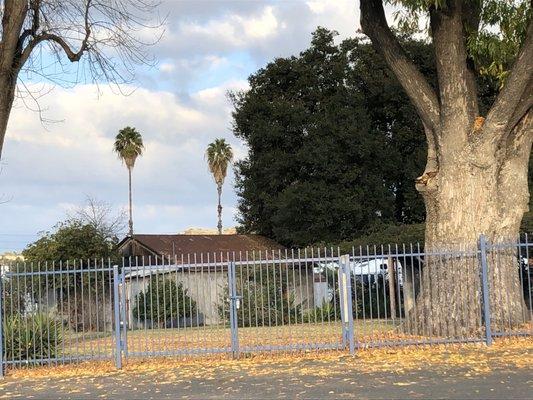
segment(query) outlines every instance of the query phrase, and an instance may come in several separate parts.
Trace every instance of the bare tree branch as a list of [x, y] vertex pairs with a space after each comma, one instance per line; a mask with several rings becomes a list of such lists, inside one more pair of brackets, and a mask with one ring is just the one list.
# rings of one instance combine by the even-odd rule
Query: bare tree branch
[[430, 130], [434, 132], [438, 129], [440, 118], [440, 108], [438, 99], [436, 93], [413, 63], [407, 56], [397, 39], [390, 29], [387, 23], [383, 6], [382, 0], [360, 0], [361, 18], [361, 25], [365, 34], [369, 36], [375, 48], [385, 59], [387, 63], [403, 87], [415, 107], [423, 122]]
[[87, 49], [87, 41], [90, 35], [90, 29], [86, 34], [86, 35], [78, 51], [72, 50], [65, 40], [61, 37], [54, 34], [44, 32], [35, 37], [28, 45], [24, 51], [22, 55], [21, 61], [24, 63], [27, 59], [35, 47], [42, 42], [47, 41], [51, 41], [57, 43], [63, 50], [68, 59], [72, 62], [76, 62], [80, 60], [83, 54]]
[[98, 200], [88, 195], [86, 197], [85, 205], [75, 209], [71, 212], [67, 213], [67, 217], [72, 220], [78, 221], [92, 226], [105, 237], [110, 239], [121, 236], [126, 229], [127, 216], [125, 210], [120, 210], [116, 215], [113, 211], [113, 208], [106, 202]]
[[76, 74], [63, 74], [71, 78], [71, 86], [80, 82], [90, 82], [98, 85], [104, 82], [112, 84], [123, 94], [121, 85], [131, 83], [135, 77], [136, 65], [154, 65], [154, 60], [147, 52], [148, 47], [158, 42], [163, 32], [157, 32], [164, 22], [155, 11], [161, 0], [4, 0], [0, 9], [2, 22], [0, 36], [0, 156], [2, 151], [8, 121], [15, 97], [20, 71], [31, 72], [63, 85], [65, 81], [60, 81], [55, 73], [50, 73], [50, 65], [44, 62], [50, 58], [42, 56], [45, 52], [53, 56], [61, 72], [70, 72], [66, 66], [74, 61], [78, 64]]

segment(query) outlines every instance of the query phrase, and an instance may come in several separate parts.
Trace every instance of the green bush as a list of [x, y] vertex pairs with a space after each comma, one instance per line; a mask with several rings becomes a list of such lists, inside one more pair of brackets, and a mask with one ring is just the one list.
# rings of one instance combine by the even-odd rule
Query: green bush
[[[237, 314], [237, 321], [239, 327], [262, 326], [278, 326], [301, 321], [301, 307], [294, 304], [294, 293], [290, 290], [286, 277], [276, 267], [259, 267], [257, 272], [253, 272], [248, 268], [242, 270], [242, 278], [237, 281], [237, 292], [242, 296]], [[218, 304], [218, 313], [221, 319], [229, 322], [229, 305], [228, 300], [229, 294], [227, 286], [221, 295]]]
[[407, 247], [411, 243], [415, 246], [418, 242], [423, 248], [425, 229], [425, 223], [418, 224], [390, 225], [377, 225], [366, 234], [355, 238], [351, 240], [332, 244], [336, 248], [338, 245], [342, 254], [351, 254], [353, 249], [357, 255], [361, 253], [366, 254], [366, 245], [370, 246], [370, 253], [373, 253], [373, 245], [379, 246], [384, 244], [384, 246], [397, 244], [400, 246], [405, 243]]
[[134, 301], [133, 316], [142, 322], [146, 321], [163, 326], [171, 319], [178, 319], [184, 317], [191, 317], [196, 315], [197, 305], [195, 301], [188, 295], [181, 282], [177, 284], [172, 280], [160, 275], [156, 276], [154, 275], [151, 279], [145, 291], [141, 292], [136, 296]]
[[[331, 321], [341, 320], [341, 311], [339, 307], [334, 305], [333, 301], [329, 302], [325, 302], [320, 306], [314, 308], [303, 313], [302, 318], [302, 322], [307, 323], [317, 323]], [[339, 303], [339, 300], [336, 300], [337, 304]]]
[[61, 322], [57, 319], [45, 313], [40, 313], [29, 316], [16, 315], [8, 318], [4, 323], [4, 341], [6, 356], [7, 360], [32, 360], [57, 357], [63, 340]]

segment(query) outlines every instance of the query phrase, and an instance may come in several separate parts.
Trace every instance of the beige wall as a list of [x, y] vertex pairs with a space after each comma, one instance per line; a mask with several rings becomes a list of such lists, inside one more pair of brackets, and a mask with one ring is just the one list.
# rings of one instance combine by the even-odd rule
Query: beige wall
[[[225, 293], [228, 283], [228, 278], [226, 270], [209, 271], [205, 270], [193, 271], [195, 270], [180, 272], [169, 272], [165, 274], [170, 279], [182, 283], [188, 294], [197, 304], [198, 309], [204, 318], [205, 324], [210, 325], [219, 324], [223, 323], [218, 313], [218, 307], [224, 299]], [[294, 276], [290, 272], [289, 277], [289, 285], [294, 296], [294, 301], [295, 305], [301, 305], [303, 310], [314, 308], [314, 289], [312, 272], [303, 270], [300, 272], [296, 270]], [[130, 279], [126, 279], [126, 293], [128, 323], [131, 327], [134, 321], [132, 312], [134, 299], [140, 292], [145, 290], [150, 280], [150, 276], [143, 277], [134, 277]]]

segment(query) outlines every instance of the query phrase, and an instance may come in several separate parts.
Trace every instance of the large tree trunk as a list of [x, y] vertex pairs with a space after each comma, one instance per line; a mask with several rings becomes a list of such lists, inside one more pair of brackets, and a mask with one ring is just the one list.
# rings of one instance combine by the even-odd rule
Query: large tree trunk
[[[451, 151], [439, 150], [439, 172], [427, 173], [418, 181], [417, 188], [424, 197], [427, 212], [425, 246], [426, 252], [435, 254], [427, 257], [421, 278], [420, 292], [416, 300], [416, 306], [410, 320], [414, 333], [419, 334], [452, 337], [473, 335], [482, 328], [480, 267], [477, 246], [480, 235], [484, 234], [491, 243], [514, 243], [518, 238], [521, 219], [529, 204], [527, 172], [532, 139], [529, 115], [516, 130], [515, 141], [505, 152], [490, 147], [474, 149], [470, 146]], [[515, 327], [525, 322], [526, 311], [521, 288], [516, 249], [509, 246], [502, 249], [493, 249], [488, 251], [488, 264], [492, 328], [498, 330]]]
[[[426, 229], [425, 248], [428, 253], [420, 280], [420, 290], [408, 319], [412, 332], [435, 336], [469, 336], [482, 328], [477, 241], [482, 233], [492, 244], [517, 240], [522, 217], [528, 206], [527, 170], [533, 136], [531, 108], [533, 101], [533, 75], [530, 63], [533, 58], [533, 23], [529, 22], [524, 42], [499, 94], [484, 119], [479, 114], [475, 73], [466, 44], [470, 34], [478, 29], [481, 13], [480, 3], [459, 0], [446, 0], [438, 7], [428, 6], [429, 22], [434, 47], [438, 82], [434, 89], [409, 58], [388, 25], [382, 0], [361, 0], [361, 26], [400, 82], [422, 120], [428, 144], [428, 154], [425, 172], [416, 182], [426, 204]], [[523, 302], [520, 287], [518, 263], [514, 249], [501, 250], [491, 249], [488, 255], [488, 262], [492, 325], [496, 330], [523, 322]]]

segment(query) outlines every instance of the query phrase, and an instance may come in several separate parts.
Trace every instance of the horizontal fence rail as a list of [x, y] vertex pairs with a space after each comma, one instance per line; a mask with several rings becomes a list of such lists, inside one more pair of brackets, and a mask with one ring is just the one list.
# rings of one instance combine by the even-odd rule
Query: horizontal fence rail
[[52, 365], [89, 360], [113, 360], [119, 368], [125, 358], [213, 354], [228, 354], [234, 357], [250, 352], [337, 349], [352, 353], [361, 348], [426, 344], [483, 342], [490, 344], [495, 337], [533, 335], [533, 261], [529, 254], [532, 245], [526, 235], [520, 242], [489, 243], [481, 236], [478, 247], [441, 251], [426, 251], [419, 245], [370, 246], [354, 248], [348, 253], [332, 248], [312, 248], [296, 250], [233, 252], [154, 257], [150, 256], [125, 258], [118, 264], [108, 260], [79, 260], [71, 262], [14, 263], [2, 266], [0, 285], [0, 368], [36, 365]]

